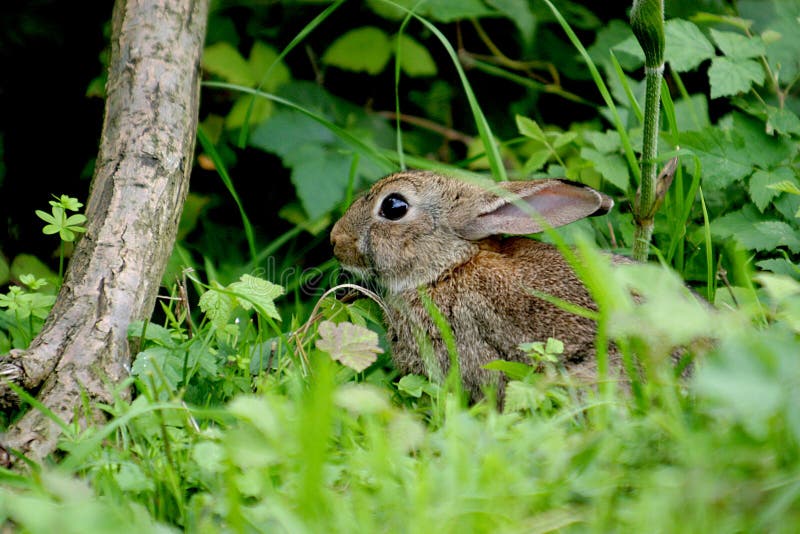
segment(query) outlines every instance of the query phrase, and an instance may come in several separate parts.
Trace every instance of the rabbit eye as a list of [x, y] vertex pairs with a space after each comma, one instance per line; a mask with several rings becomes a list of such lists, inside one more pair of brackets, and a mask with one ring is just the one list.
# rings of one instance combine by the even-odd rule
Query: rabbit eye
[[384, 198], [381, 204], [379, 214], [382, 217], [389, 220], [394, 221], [401, 219], [407, 212], [409, 208], [407, 201], [400, 195], [395, 193], [393, 193]]

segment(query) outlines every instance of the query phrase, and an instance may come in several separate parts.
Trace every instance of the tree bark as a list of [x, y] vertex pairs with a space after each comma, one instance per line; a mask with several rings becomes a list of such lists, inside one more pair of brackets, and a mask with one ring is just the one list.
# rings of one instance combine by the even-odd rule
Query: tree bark
[[[163, 272], [173, 247], [191, 172], [197, 127], [201, 59], [207, 20], [208, 0], [116, 0], [112, 17], [112, 46], [102, 138], [86, 210], [87, 232], [77, 245], [56, 303], [39, 335], [27, 350], [14, 352], [0, 359], [0, 375], [31, 392], [38, 392], [38, 400], [66, 423], [84, 425], [103, 418], [93, 406], [96, 402], [111, 403], [116, 395], [129, 396], [122, 383], [129, 374], [131, 356], [126, 338], [130, 322], [148, 318], [152, 312]], [[56, 450], [61, 428], [40, 409], [31, 409], [6, 433], [4, 447], [38, 462]], [[18, 402], [4, 380], [0, 386], [0, 404], [4, 409]]]

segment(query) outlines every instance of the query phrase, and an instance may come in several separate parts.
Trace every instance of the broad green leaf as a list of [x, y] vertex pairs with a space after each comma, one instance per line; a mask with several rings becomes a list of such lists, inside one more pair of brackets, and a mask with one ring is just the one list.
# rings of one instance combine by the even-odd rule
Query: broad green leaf
[[346, 33], [333, 42], [322, 56], [322, 61], [326, 63], [343, 69], [355, 71], [365, 71], [370, 74], [374, 75], [383, 71], [392, 55], [391, 43], [387, 34], [382, 30], [375, 27], [365, 26]]
[[711, 28], [710, 33], [717, 45], [727, 57], [734, 59], [744, 59], [755, 58], [764, 55], [766, 51], [763, 40], [758, 36], [749, 37], [736, 32], [720, 31]]
[[800, 252], [800, 238], [793, 227], [782, 221], [762, 219], [753, 206], [747, 206], [742, 210], [729, 213], [711, 222], [712, 234], [720, 238], [732, 238], [741, 244], [746, 250], [770, 251], [782, 246], [786, 246], [794, 253]]
[[773, 272], [774, 273], [796, 278], [800, 277], [800, 265], [795, 264], [784, 258], [773, 258], [756, 262], [756, 265], [761, 269]]
[[408, 75], [412, 77], [433, 76], [437, 75], [437, 68], [433, 59], [427, 49], [415, 40], [405, 34], [400, 34], [397, 38], [400, 44], [400, 65], [402, 70]]
[[597, 172], [601, 174], [603, 178], [618, 188], [623, 191], [627, 191], [629, 187], [629, 176], [627, 164], [622, 156], [614, 153], [610, 154], [605, 154], [589, 147], [582, 147], [580, 153], [581, 157], [592, 162]]
[[335, 143], [336, 137], [328, 128], [298, 112], [291, 110], [278, 110], [271, 116], [269, 120], [258, 126], [253, 132], [250, 138], [250, 144], [256, 148], [277, 154], [282, 158], [286, 157], [301, 144], [308, 143], [316, 145], [331, 144]]
[[700, 65], [704, 60], [714, 57], [715, 53], [714, 47], [696, 25], [689, 21], [678, 19], [673, 19], [665, 22], [665, 29], [666, 45], [665, 58], [673, 69], [678, 72], [690, 71]]
[[[248, 124], [255, 125], [262, 123], [272, 115], [274, 108], [274, 103], [268, 100], [261, 98], [253, 99], [249, 94], [236, 99], [231, 109], [225, 118], [225, 127], [230, 130], [236, 129], [244, 125], [245, 119], [248, 119]], [[250, 114], [248, 118], [248, 110]]]
[[512, 379], [522, 379], [532, 374], [536, 369], [532, 366], [524, 363], [505, 360], [494, 360], [482, 366], [486, 369], [503, 372], [507, 376]]
[[291, 179], [297, 194], [309, 218], [313, 220], [326, 214], [339, 204], [343, 199], [349, 180], [350, 169], [353, 155], [312, 145], [302, 145], [286, 156], [285, 162], [292, 167]]
[[318, 328], [319, 339], [315, 342], [318, 349], [329, 354], [332, 358], [353, 369], [357, 372], [362, 372], [377, 360], [377, 355], [383, 352], [378, 343], [378, 337], [376, 333], [366, 328], [348, 322], [336, 323], [329, 321], [322, 321]]
[[708, 111], [708, 102], [705, 94], [693, 94], [687, 99], [683, 98], [679, 99], [674, 102], [674, 108], [678, 129], [678, 131], [686, 131], [699, 130], [707, 127], [711, 125]]
[[521, 411], [529, 409], [535, 409], [543, 399], [543, 395], [536, 386], [523, 382], [515, 380], [508, 381], [505, 391], [505, 396], [503, 409], [505, 413], [512, 412]]
[[[260, 41], [255, 41], [251, 50], [247, 62], [251, 70], [254, 79], [258, 80], [259, 84], [263, 82], [262, 89], [267, 92], [273, 92], [281, 85], [291, 80], [291, 74], [288, 68], [281, 62], [275, 63], [279, 56], [278, 52], [272, 47]], [[264, 77], [269, 71], [269, 75], [265, 80]], [[264, 101], [264, 99], [256, 99], [260, 101]]]
[[735, 95], [749, 90], [753, 84], [760, 85], [764, 80], [764, 70], [757, 61], [750, 59], [733, 59], [726, 57], [715, 57], [712, 62], [708, 72], [711, 89], [710, 94], [711, 98], [716, 98]]
[[701, 162], [704, 182], [709, 185], [716, 188], [722, 188], [743, 179], [752, 172], [752, 161], [743, 149], [743, 141], [737, 137], [738, 142], [727, 138], [718, 128], [710, 127], [700, 131], [685, 132], [680, 135], [680, 144], [685, 148], [691, 149]]
[[411, 374], [402, 377], [397, 384], [398, 390], [402, 391], [410, 396], [417, 398], [421, 397], [424, 387], [428, 384], [428, 380], [424, 376]]
[[219, 42], [205, 48], [203, 58], [203, 68], [208, 72], [218, 76], [228, 82], [235, 84], [251, 87], [257, 83], [249, 64], [233, 46], [226, 42]]
[[[773, 72], [778, 72], [783, 85], [800, 74], [800, 22], [795, 14], [788, 14], [770, 22], [770, 28], [779, 33], [780, 38], [766, 45], [766, 56]], [[775, 7], [779, 7], [783, 3], [777, 2]], [[784, 4], [791, 4], [790, 1]]]
[[800, 117], [792, 111], [787, 108], [778, 109], [772, 106], [768, 106], [768, 118], [767, 127], [785, 135], [800, 135]]
[[209, 289], [199, 298], [199, 308], [206, 314], [213, 325], [219, 329], [223, 329], [227, 323], [229, 319], [234, 306], [233, 299], [229, 296], [219, 291], [220, 287], [217, 283], [216, 286]]
[[792, 182], [794, 178], [794, 174], [788, 167], [782, 167], [771, 171], [757, 170], [751, 177], [749, 181], [749, 193], [754, 203], [762, 213], [772, 200], [782, 192], [777, 187], [770, 187], [776, 184], [787, 182]]
[[749, 159], [751, 164], [765, 169], [785, 164], [787, 160], [797, 153], [798, 145], [785, 137], [767, 134], [763, 122], [747, 115], [736, 112], [730, 116], [730, 122], [725, 127], [740, 149]]
[[264, 313], [268, 316], [277, 320], [281, 320], [281, 317], [274, 304], [274, 300], [284, 294], [284, 287], [260, 278], [246, 274], [241, 276], [239, 281], [229, 284], [228, 289], [236, 294], [240, 304], [244, 309], [249, 310], [254, 304], [260, 313]]
[[621, 150], [621, 142], [619, 132], [612, 130], [608, 130], [604, 132], [588, 130], [583, 133], [584, 138], [592, 144], [601, 153], [605, 154]]

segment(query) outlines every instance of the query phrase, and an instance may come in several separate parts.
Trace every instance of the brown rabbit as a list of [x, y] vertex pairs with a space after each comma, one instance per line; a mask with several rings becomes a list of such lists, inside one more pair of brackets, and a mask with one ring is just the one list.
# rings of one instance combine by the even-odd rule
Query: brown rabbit
[[[531, 294], [531, 289], [592, 309], [596, 307], [584, 286], [554, 246], [523, 237], [500, 238], [502, 234], [529, 234], [543, 230], [542, 220], [554, 228], [590, 216], [606, 214], [614, 204], [611, 198], [586, 186], [556, 179], [482, 184], [472, 183], [429, 172], [410, 171], [396, 173], [376, 182], [366, 195], [358, 198], [334, 226], [330, 235], [335, 254], [345, 269], [377, 282], [384, 291], [388, 312], [387, 321], [394, 362], [401, 372], [423, 374], [436, 379], [448, 371], [450, 359], [444, 339], [422, 302], [417, 288], [423, 288], [448, 322], [455, 339], [462, 382], [473, 399], [481, 397], [481, 387], [498, 379], [482, 366], [495, 359], [530, 362], [518, 348], [519, 343], [556, 338], [564, 342], [563, 365], [576, 379], [592, 382], [597, 377], [594, 356], [595, 322], [568, 312]], [[612, 353], [612, 369], [618, 369], [618, 357]], [[530, 210], [518, 206], [522, 201]]]

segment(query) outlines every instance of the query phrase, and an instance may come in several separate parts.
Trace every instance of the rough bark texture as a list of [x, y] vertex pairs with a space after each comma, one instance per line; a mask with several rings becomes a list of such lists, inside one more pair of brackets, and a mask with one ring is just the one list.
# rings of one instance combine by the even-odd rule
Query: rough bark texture
[[[38, 391], [38, 399], [66, 423], [99, 417], [98, 412], [83, 413], [82, 395], [94, 402], [110, 402], [131, 368], [127, 332], [130, 322], [150, 317], [167, 260], [172, 249], [189, 182], [197, 124], [201, 57], [207, 20], [208, 0], [117, 0], [113, 11], [112, 42], [103, 133], [86, 212], [89, 228], [76, 248], [57, 301], [43, 329], [28, 350], [15, 352], [0, 360], [0, 376], [5, 376], [30, 392]], [[7, 432], [3, 445], [39, 461], [55, 450], [61, 428], [38, 410], [32, 409]], [[7, 407], [14, 397], [4, 381], [0, 386], [0, 402]]]

